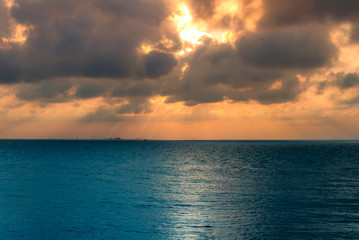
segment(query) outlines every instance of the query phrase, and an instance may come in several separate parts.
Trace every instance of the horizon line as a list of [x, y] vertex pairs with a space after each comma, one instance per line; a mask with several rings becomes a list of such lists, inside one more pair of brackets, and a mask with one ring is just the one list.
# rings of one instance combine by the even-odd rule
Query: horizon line
[[51, 141], [51, 140], [58, 141], [359, 141], [359, 139], [335, 139], [337, 138], [329, 139], [224, 139], [226, 138], [220, 139], [157, 139], [137, 138], [0, 138], [1, 141], [6, 140], [29, 140], [29, 141], [33, 140], [33, 141], [37, 140], [42, 141], [46, 140]]

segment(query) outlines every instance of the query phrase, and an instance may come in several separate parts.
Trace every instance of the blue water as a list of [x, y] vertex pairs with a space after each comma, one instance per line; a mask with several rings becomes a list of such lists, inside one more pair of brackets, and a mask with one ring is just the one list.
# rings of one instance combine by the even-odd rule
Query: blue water
[[1, 140], [0, 145], [0, 239], [191, 239], [359, 239], [359, 142], [353, 141], [146, 141], [17, 141]]

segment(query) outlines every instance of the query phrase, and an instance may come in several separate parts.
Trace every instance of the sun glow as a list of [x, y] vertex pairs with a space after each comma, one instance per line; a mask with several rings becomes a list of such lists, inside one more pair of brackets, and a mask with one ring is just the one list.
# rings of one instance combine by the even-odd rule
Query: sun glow
[[4, 0], [4, 4], [7, 8], [11, 8], [14, 3], [14, 0]]
[[14, 24], [14, 28], [13, 32], [10, 37], [6, 38], [1, 38], [2, 41], [0, 41], [0, 48], [11, 48], [11, 44], [17, 44], [21, 45], [24, 44], [27, 38], [27, 37], [25, 34], [26, 30], [28, 30], [28, 27], [25, 26], [20, 24], [16, 24], [15, 26]]
[[[186, 5], [182, 4], [179, 8], [179, 9], [178, 13], [174, 15], [173, 19], [177, 26], [177, 29], [181, 38], [185, 43], [189, 43], [192, 45], [196, 45], [201, 43], [200, 39], [204, 36], [206, 36], [212, 38], [214, 37], [210, 34], [204, 31], [198, 30], [198, 26], [195, 26], [194, 22], [189, 9]], [[188, 47], [184, 52], [180, 52], [183, 54], [188, 51]]]
[[227, 0], [225, 1], [221, 1], [218, 6], [217, 8], [217, 12], [221, 14], [220, 15], [224, 16], [222, 15], [232, 16], [232, 17], [237, 15], [241, 12], [242, 8], [239, 1], [237, 0]]
[[143, 44], [141, 46], [141, 50], [144, 54], [148, 54], [149, 53], [153, 50], [152, 46]]
[[251, 31], [255, 31], [257, 27], [257, 23], [261, 18], [263, 15], [263, 4], [262, 0], [254, 0], [245, 8], [247, 8], [246, 10], [248, 13], [244, 19], [245, 26], [247, 30]]
[[187, 41], [193, 44], [194, 45], [202, 43], [200, 41], [200, 40], [203, 36], [207, 36], [211, 38], [213, 38], [214, 37], [210, 34], [205, 32], [201, 32], [192, 27], [193, 28], [186, 29], [181, 32], [180, 33], [180, 38], [181, 36], [182, 40]]
[[[217, 3], [215, 12], [211, 19], [204, 20], [194, 18], [192, 15], [191, 9], [183, 2], [178, 3], [176, 9], [171, 18], [176, 27], [184, 47], [177, 52], [177, 55], [181, 56], [191, 52], [196, 46], [202, 44], [204, 37], [209, 38], [219, 43], [228, 43], [233, 45], [238, 34], [233, 24], [235, 24], [233, 19], [244, 18], [244, 11], [243, 4], [237, 0], [225, 0]], [[251, 22], [247, 24], [252, 29], [256, 26]], [[224, 20], [227, 24], [223, 25]]]
[[[10, 28], [11, 33], [9, 36], [1, 38], [0, 41], [0, 48], [11, 48], [11, 44], [17, 44], [21, 45], [25, 43], [26, 39], [27, 39], [26, 32], [29, 29], [31, 29], [31, 26], [27, 26], [17, 23], [14, 19], [10, 19], [9, 23], [10, 25], [9, 30]], [[8, 9], [10, 12], [10, 8], [14, 5], [14, 1], [12, 0], [4, 0], [4, 4]]]

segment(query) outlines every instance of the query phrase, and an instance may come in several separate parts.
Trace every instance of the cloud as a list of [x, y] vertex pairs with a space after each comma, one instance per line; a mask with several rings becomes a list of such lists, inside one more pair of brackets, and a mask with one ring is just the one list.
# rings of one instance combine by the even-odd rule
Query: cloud
[[[145, 0], [99, 1], [95, 0], [91, 1], [57, 1], [41, 0], [37, 1], [17, 0], [11, 9], [11, 16], [19, 23], [29, 26], [26, 43], [22, 45], [17, 45], [7, 49], [1, 49], [0, 56], [0, 62], [3, 63], [0, 69], [0, 82], [6, 83], [29, 82], [34, 82], [57, 77], [70, 77], [74, 76], [96, 78], [142, 78], [147, 76], [143, 73], [148, 73], [148, 77], [156, 78], [168, 73], [174, 64], [174, 57], [169, 53], [155, 52], [149, 55], [142, 54], [139, 50], [143, 42], [156, 44], [162, 37], [160, 26], [161, 22], [170, 14], [167, 10], [166, 6], [161, 0], [149, 1]], [[148, 70], [153, 65], [154, 69]], [[119, 8], [122, 11], [114, 11]]]
[[359, 103], [359, 95], [356, 96], [348, 100], [344, 101], [345, 104], [352, 105], [358, 105]]
[[116, 113], [121, 114], [135, 114], [148, 113], [152, 111], [151, 106], [151, 105], [146, 98], [141, 98], [137, 97], [139, 98], [130, 98], [130, 102], [121, 106], [116, 109]]
[[160, 84], [156, 82], [146, 81], [137, 81], [125, 80], [127, 81], [122, 81], [115, 84], [111, 92], [111, 97], [149, 97], [154, 95], [160, 91]]
[[264, 0], [263, 2], [264, 14], [259, 23], [260, 28], [268, 28], [314, 22], [324, 22], [330, 20], [337, 22], [348, 21], [352, 21], [359, 18], [359, 1], [355, 0], [347, 0], [343, 1], [335, 0], [303, 0], [299, 1], [295, 0], [288, 0], [284, 1], [280, 0]]
[[21, 70], [21, 66], [13, 59], [11, 49], [10, 51], [3, 49], [0, 48], [0, 83], [11, 83], [15, 82], [18, 77]]
[[161, 89], [161, 85], [156, 82], [157, 80], [148, 81], [140, 80], [126, 79], [119, 81], [116, 79], [68, 78], [56, 78], [52, 79], [46, 79], [39, 82], [15, 84], [15, 93], [16, 97], [22, 100], [29, 101], [54, 102], [60, 102], [69, 101], [77, 99], [87, 99], [99, 97], [102, 97], [106, 99], [121, 99], [125, 98], [130, 99], [146, 99], [154, 96], [160, 94]]
[[83, 122], [116, 122], [121, 121], [124, 119], [119, 116], [113, 113], [112, 110], [106, 109], [104, 106], [100, 107], [94, 112], [88, 114], [83, 117], [80, 121]]
[[303, 27], [282, 28], [273, 30], [267, 30], [249, 33], [242, 37], [237, 43], [238, 52], [242, 60], [249, 65], [260, 67], [275, 68], [315, 68], [324, 66], [330, 63], [332, 59], [336, 56], [336, 50], [333, 44], [330, 42], [327, 31], [322, 29], [317, 26], [305, 26]]
[[[326, 20], [326, 15], [335, 20], [356, 18], [345, 2], [344, 6], [348, 15], [342, 14], [332, 7], [333, 2], [319, 10], [301, 11], [315, 8], [321, 1], [292, 2], [298, 9], [299, 13], [293, 17], [293, 21], [285, 22], [283, 13], [278, 1], [264, 1], [264, 15], [257, 30], [249, 31], [244, 30], [243, 21], [248, 20], [253, 15], [241, 16], [247, 14], [231, 13], [230, 18], [239, 18], [228, 26], [240, 30], [240, 38], [235, 40], [236, 34], [228, 34], [236, 44], [224, 43], [205, 37], [199, 40], [201, 44], [182, 43], [177, 29], [171, 21], [171, 2], [159, 0], [80, 0], [76, 1], [64, 0], [16, 0], [10, 12], [13, 21], [27, 26], [27, 41], [23, 44], [14, 44], [8, 48], [0, 48], [0, 83], [17, 85], [15, 95], [23, 101], [60, 102], [103, 97], [103, 101], [128, 101], [123, 105], [109, 111], [112, 115], [149, 113], [152, 109], [148, 99], [158, 96], [167, 97], [167, 102], [184, 102], [187, 106], [225, 101], [241, 102], [256, 101], [262, 104], [272, 104], [296, 101], [299, 94], [305, 90], [298, 79], [298, 74], [310, 74], [323, 67], [330, 67], [336, 59], [338, 52], [330, 40], [330, 26], [318, 22]], [[188, 1], [191, 11], [194, 15], [193, 22], [200, 19], [214, 25], [228, 13], [217, 13], [221, 2], [214, 0]], [[109, 113], [108, 109], [102, 108], [88, 117], [88, 119], [97, 119]], [[176, 52], [190, 47], [193, 49], [180, 56]], [[291, 11], [291, 6], [284, 2], [282, 7]], [[243, 8], [249, 10], [249, 1], [245, 1]], [[264, 25], [264, 19], [268, 19], [268, 25]], [[147, 46], [149, 51], [143, 51]]]
[[162, 1], [158, 0], [153, 1], [139, 0], [129, 0], [125, 1], [111, 0], [99, 0], [95, 2], [99, 8], [111, 13], [116, 16], [125, 16], [129, 18], [135, 18], [141, 19], [145, 21], [150, 24], [156, 25], [157, 26], [167, 17], [168, 13], [167, 5], [165, 5]]
[[43, 81], [36, 84], [22, 84], [17, 87], [16, 96], [21, 100], [29, 101], [40, 100], [44, 102], [63, 102], [68, 100], [68, 91], [72, 86], [70, 82], [66, 80], [62, 79], [53, 79], [51, 80]]
[[355, 22], [352, 27], [351, 36], [351, 38], [352, 42], [357, 43], [359, 43], [359, 21], [357, 22]]
[[[261, 69], [252, 67], [245, 64], [238, 55], [237, 50], [228, 44], [219, 44], [209, 40], [205, 44], [197, 49], [190, 57], [188, 62], [188, 66], [183, 75], [183, 79], [169, 89], [166, 94], [171, 96], [166, 102], [184, 101], [188, 105], [195, 105], [201, 103], [205, 103], [218, 102], [227, 99], [234, 101], [244, 101], [255, 100], [265, 104], [279, 103], [294, 100], [299, 93], [299, 81], [293, 72], [274, 69]], [[281, 85], [277, 88], [272, 87], [277, 81]]]
[[335, 82], [336, 86], [337, 86], [342, 89], [347, 89], [359, 86], [359, 74], [357, 73], [347, 73], [341, 72], [336, 74], [336, 80]]
[[151, 51], [151, 52], [144, 56], [146, 73], [146, 76], [150, 78], [157, 78], [161, 76], [169, 74], [172, 70], [177, 64], [177, 60], [175, 58], [172, 54], [167, 54], [156, 51]]
[[196, 17], [202, 19], [207, 19], [213, 16], [215, 13], [217, 2], [217, 0], [188, 0], [189, 5], [190, 3], [191, 9], [192, 11], [195, 16]]
[[25, 24], [38, 25], [44, 22], [51, 21], [61, 18], [68, 17], [74, 14], [78, 9], [78, 7], [86, 1], [80, 0], [73, 3], [68, 0], [60, 1], [62, 0], [54, 0], [50, 1], [44, 0], [35, 1], [27, 0], [15, 0], [12, 8], [11, 9], [11, 15], [15, 18], [18, 23]]
[[332, 100], [334, 100], [336, 104], [339, 104], [339, 107], [343, 107], [343, 104], [347, 106], [344, 107], [350, 107], [350, 105], [355, 105], [359, 103], [359, 74], [356, 72], [346, 72], [342, 71], [335, 73], [331, 72], [327, 77], [327, 80], [318, 82], [316, 85], [317, 89], [317, 94], [323, 94], [325, 90], [330, 90], [328, 92], [335, 91], [335, 94], [331, 95]]
[[78, 98], [85, 99], [97, 97], [101, 96], [106, 90], [105, 86], [95, 82], [91, 81], [85, 81], [81, 83], [77, 86], [77, 87], [75, 96]]
[[5, 5], [5, 2], [1, 1], [0, 2], [0, 48], [1, 46], [2, 38], [5, 37], [7, 37], [9, 33], [9, 20], [8, 10]]
[[121, 107], [115, 107], [101, 106], [97, 108], [94, 112], [90, 112], [78, 120], [81, 122], [85, 122], [89, 123], [94, 122], [123, 122], [128, 121], [132, 122], [137, 121], [141, 119], [141, 117], [132, 115], [133, 114], [141, 114], [149, 112], [150, 104], [148, 104], [147, 99], [132, 99], [130, 103], [122, 105]]

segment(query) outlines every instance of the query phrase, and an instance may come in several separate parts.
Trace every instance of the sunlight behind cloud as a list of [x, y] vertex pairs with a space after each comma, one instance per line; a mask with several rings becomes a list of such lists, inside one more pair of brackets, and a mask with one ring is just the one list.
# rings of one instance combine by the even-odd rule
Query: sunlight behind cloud
[[[10, 19], [9, 22], [9, 28], [11, 32], [10, 36], [1, 38], [0, 41], [0, 48], [11, 48], [11, 44], [16, 44], [23, 45], [25, 42], [27, 38], [26, 33], [27, 30], [31, 28], [31, 26], [27, 26], [17, 23], [14, 19]], [[12, 0], [4, 0], [4, 4], [8, 9], [10, 12], [10, 8], [14, 5], [14, 1]]]
[[152, 47], [148, 45], [142, 44], [141, 47], [141, 51], [146, 54], [147, 54], [153, 50], [153, 48]]
[[248, 13], [246, 17], [244, 19], [246, 29], [250, 31], [255, 31], [257, 27], [257, 22], [261, 19], [263, 15], [262, 0], [253, 0], [246, 8], [248, 9], [246, 9]]
[[[189, 6], [182, 2], [177, 3], [173, 14], [171, 18], [176, 27], [184, 47], [177, 52], [177, 55], [181, 56], [186, 54], [193, 50], [196, 46], [201, 44], [203, 37], [207, 37], [219, 43], [229, 43], [233, 45], [238, 36], [245, 30], [254, 31], [256, 28], [256, 24], [263, 14], [262, 9], [262, 0], [256, 0], [244, 6], [243, 2], [235, 0], [225, 0], [217, 2], [213, 15], [210, 19], [205, 20], [194, 17], [192, 11]], [[244, 29], [237, 29], [238, 21], [242, 21]]]
[[12, 0], [4, 0], [4, 3], [7, 8], [11, 8], [14, 3], [14, 1]]
[[[181, 38], [184, 42], [188, 42], [194, 46], [195, 45], [200, 44], [200, 39], [204, 36], [206, 36], [212, 38], [214, 37], [210, 34], [204, 31], [198, 30], [193, 22], [193, 19], [190, 13], [189, 9], [186, 5], [182, 4], [179, 8], [179, 13], [174, 15], [173, 19], [177, 26], [177, 29]], [[188, 52], [188, 49], [184, 51]], [[180, 53], [184, 54], [184, 52]]]

